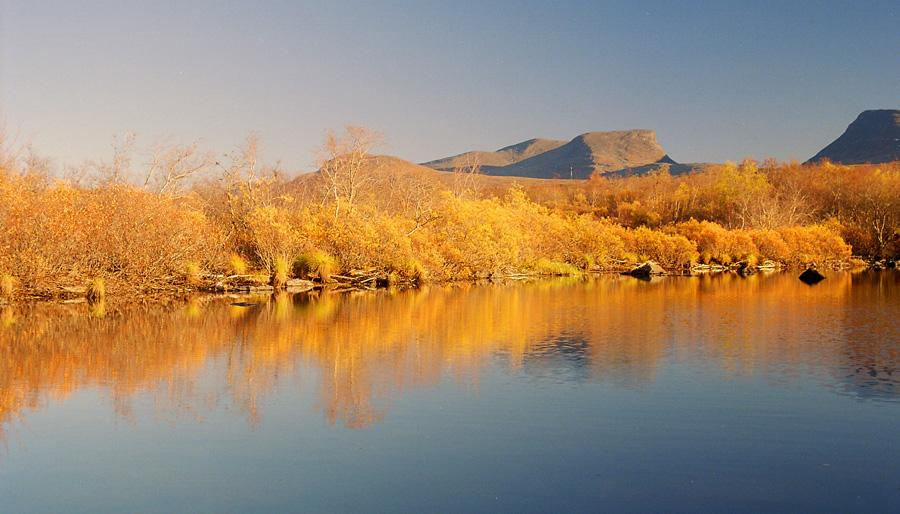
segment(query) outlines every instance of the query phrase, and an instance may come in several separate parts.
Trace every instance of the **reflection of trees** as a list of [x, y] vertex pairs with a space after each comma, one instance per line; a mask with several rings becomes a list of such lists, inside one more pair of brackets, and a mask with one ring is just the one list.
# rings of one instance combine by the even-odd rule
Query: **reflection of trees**
[[225, 300], [196, 300], [182, 306], [89, 317], [87, 306], [39, 305], [0, 312], [0, 424], [87, 386], [107, 391], [117, 412], [130, 417], [130, 400], [138, 393], [153, 394], [161, 412], [179, 416], [202, 416], [226, 401], [239, 407], [253, 424], [260, 419], [259, 400], [285, 378], [296, 377], [304, 369], [314, 370], [318, 381], [318, 404], [329, 421], [360, 428], [385, 417], [391, 400], [405, 389], [432, 386], [445, 376], [472, 383], [492, 361], [536, 375], [564, 372], [569, 380], [590, 378], [634, 388], [653, 381], [660, 359], [706, 360], [727, 373], [752, 373], [774, 367], [780, 376], [800, 375], [821, 368], [845, 378], [849, 388], [878, 395], [895, 395], [899, 332], [896, 320], [900, 302], [896, 275], [850, 277], [837, 274], [812, 289], [787, 276], [738, 278], [725, 276], [643, 282], [617, 277], [586, 281], [553, 281], [524, 285], [475, 285], [433, 286], [419, 290], [358, 295], [278, 296], [252, 306], [232, 306]]

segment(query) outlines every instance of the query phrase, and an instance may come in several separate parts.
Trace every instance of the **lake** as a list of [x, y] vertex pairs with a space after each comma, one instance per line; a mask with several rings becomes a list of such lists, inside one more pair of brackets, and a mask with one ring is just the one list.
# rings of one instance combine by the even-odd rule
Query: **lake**
[[231, 298], [202, 297], [160, 308], [41, 304], [9, 307], [0, 311], [0, 512], [307, 512], [388, 511], [397, 512], [775, 511], [900, 512], [900, 272], [828, 272], [826, 281], [807, 287], [792, 272], [750, 276], [671, 277], [647, 281], [615, 276], [516, 283], [433, 285], [416, 290], [347, 294], [330, 293]]

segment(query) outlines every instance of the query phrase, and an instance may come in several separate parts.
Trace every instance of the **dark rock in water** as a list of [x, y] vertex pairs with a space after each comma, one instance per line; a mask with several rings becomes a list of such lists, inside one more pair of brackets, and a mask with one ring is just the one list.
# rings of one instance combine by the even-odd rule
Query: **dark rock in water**
[[813, 268], [809, 268], [799, 275], [799, 278], [801, 281], [809, 285], [813, 285], [818, 283], [827, 278], [819, 272]]
[[897, 262], [893, 260], [888, 260], [886, 263], [886, 268], [891, 269], [895, 269], [897, 266]]
[[648, 278], [654, 275], [665, 275], [669, 273], [654, 261], [647, 261], [637, 266], [628, 272], [629, 275], [640, 278]]

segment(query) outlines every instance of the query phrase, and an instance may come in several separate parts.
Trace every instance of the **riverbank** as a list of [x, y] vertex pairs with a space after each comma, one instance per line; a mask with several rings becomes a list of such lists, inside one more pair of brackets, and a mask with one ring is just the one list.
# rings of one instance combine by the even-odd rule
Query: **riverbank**
[[[830, 165], [760, 169], [753, 163], [725, 166], [679, 177], [661, 173], [645, 177], [545, 183], [510, 184], [500, 191], [485, 190], [476, 169], [462, 170], [435, 182], [434, 177], [405, 174], [389, 158], [335, 151], [322, 165], [322, 172], [287, 180], [258, 164], [255, 147], [249, 144], [216, 174], [188, 183], [167, 183], [165, 188], [132, 185], [125, 170], [96, 177], [89, 185], [54, 178], [34, 161], [7, 160], [0, 172], [0, 298], [7, 302], [30, 299], [126, 298], [153, 302], [196, 291], [270, 290], [323, 287], [331, 283], [351, 290], [511, 276], [546, 276], [625, 271], [650, 260], [670, 274], [725, 271], [748, 273], [760, 268], [841, 268], [866, 265], [864, 261], [890, 263], [900, 255], [900, 238], [894, 221], [900, 211], [887, 194], [871, 213], [871, 201], [847, 199], [835, 210], [806, 181], [826, 179], [846, 192], [851, 185], [838, 182], [845, 172], [873, 193], [900, 184], [897, 166], [847, 171]], [[809, 189], [809, 194], [787, 202], [780, 192], [788, 175], [794, 190]], [[172, 166], [187, 166], [193, 156], [171, 162]], [[781, 214], [804, 211], [812, 213], [801, 217]]]
[[[138, 294], [121, 294], [108, 296], [92, 294], [90, 287], [62, 287], [52, 294], [34, 295], [23, 294], [13, 297], [0, 298], [0, 307], [31, 303], [86, 304], [90, 307], [89, 313], [96, 317], [105, 317], [108, 313], [107, 306], [124, 307], [140, 304], [162, 306], [169, 304], [176, 305], [198, 296], [212, 299], [226, 297], [237, 299], [308, 293], [317, 294], [362, 293], [387, 290], [391, 291], [482, 283], [500, 284], [535, 281], [554, 278], [570, 278], [588, 280], [609, 276], [626, 276], [641, 280], [655, 280], [665, 277], [677, 278], [731, 276], [746, 278], [758, 274], [768, 275], [782, 273], [800, 276], [802, 269], [765, 261], [753, 267], [742, 261], [729, 266], [696, 264], [687, 269], [674, 272], [667, 271], [652, 260], [642, 263], [625, 263], [614, 269], [588, 271], [575, 269], [553, 273], [540, 273], [528, 272], [504, 274], [488, 274], [475, 278], [438, 281], [413, 280], [386, 273], [371, 271], [352, 271], [344, 275], [332, 275], [328, 281], [291, 278], [278, 287], [274, 286], [271, 278], [264, 274], [226, 275], [202, 275], [192, 285], [182, 282]], [[827, 268], [819, 268], [826, 276], [834, 272], [862, 272], [868, 270], [894, 269], [895, 265], [880, 263], [866, 263], [857, 259], [848, 262], [836, 263]]]

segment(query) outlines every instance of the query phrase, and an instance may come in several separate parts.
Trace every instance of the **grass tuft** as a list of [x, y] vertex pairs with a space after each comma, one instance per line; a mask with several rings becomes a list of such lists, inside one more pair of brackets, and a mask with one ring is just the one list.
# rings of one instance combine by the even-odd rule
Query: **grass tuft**
[[195, 262], [190, 262], [186, 267], [186, 280], [189, 285], [195, 286], [201, 283], [201, 268], [199, 264]]
[[0, 276], [0, 298], [11, 299], [15, 292], [15, 278], [10, 275], [5, 274]]
[[106, 295], [106, 289], [105, 280], [101, 277], [95, 277], [89, 285], [87, 291], [87, 299], [92, 302], [98, 302], [103, 300]]
[[285, 287], [286, 284], [290, 277], [290, 267], [286, 258], [282, 257], [276, 257], [273, 263], [272, 285], [277, 289]]
[[330, 281], [331, 275], [336, 273], [339, 269], [336, 259], [324, 252], [320, 251], [314, 251], [300, 256], [294, 263], [294, 271], [295, 275], [311, 278], [317, 278], [324, 283]]
[[541, 275], [562, 276], [571, 276], [580, 274], [582, 272], [577, 267], [571, 264], [563, 262], [551, 261], [547, 259], [539, 259], [534, 266], [535, 271]]
[[237, 275], [243, 275], [247, 273], [248, 266], [246, 260], [236, 253], [230, 254], [229, 262], [229, 266], [232, 274]]

